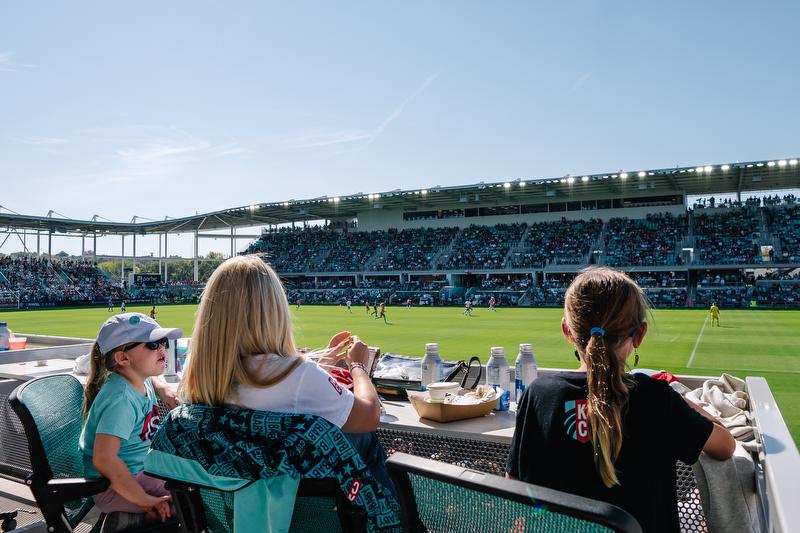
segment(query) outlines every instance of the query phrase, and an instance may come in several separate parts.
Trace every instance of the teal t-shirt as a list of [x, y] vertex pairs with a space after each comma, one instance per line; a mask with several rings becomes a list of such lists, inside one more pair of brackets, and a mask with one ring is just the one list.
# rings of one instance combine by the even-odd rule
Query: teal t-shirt
[[160, 425], [160, 416], [156, 396], [149, 378], [145, 382], [147, 395], [143, 395], [121, 376], [112, 372], [101, 388], [92, 405], [80, 438], [80, 446], [83, 453], [84, 475], [88, 478], [103, 477], [94, 467], [92, 460], [95, 438], [98, 433], [116, 436], [121, 439], [120, 450], [118, 456], [125, 462], [132, 474], [136, 474], [142, 470], [145, 456], [150, 446], [152, 436]]

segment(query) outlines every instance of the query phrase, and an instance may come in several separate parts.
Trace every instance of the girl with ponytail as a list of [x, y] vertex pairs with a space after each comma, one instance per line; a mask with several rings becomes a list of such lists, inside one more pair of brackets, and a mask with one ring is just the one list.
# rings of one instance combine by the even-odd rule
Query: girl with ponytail
[[518, 404], [516, 427], [507, 466], [507, 475], [528, 482], [608, 502], [623, 508], [638, 520], [644, 531], [679, 531], [676, 489], [676, 461], [693, 464], [702, 450], [716, 459], [726, 459], [732, 455], [735, 443], [730, 433], [702, 409], [686, 401], [664, 381], [653, 379], [641, 373], [629, 374], [626, 366], [628, 359], [640, 347], [648, 331], [647, 316], [650, 304], [641, 288], [627, 275], [609, 268], [591, 268], [580, 273], [567, 290], [561, 327], [564, 336], [575, 348], [580, 364], [579, 369], [543, 376], [529, 384]]
[[174, 405], [177, 399], [160, 376], [165, 369], [167, 345], [182, 335], [182, 330], [173, 328], [161, 328], [156, 321], [139, 313], [126, 313], [110, 317], [102, 326], [90, 356], [90, 367], [84, 394], [83, 417], [84, 426], [80, 439], [80, 446], [83, 453], [85, 478], [107, 477], [111, 485], [106, 491], [94, 496], [95, 504], [107, 515], [103, 524], [103, 531], [138, 529], [148, 522], [164, 521], [171, 515], [170, 498], [163, 481], [147, 476], [143, 471], [144, 458], [149, 447], [152, 435], [158, 427], [160, 418], [156, 394], [169, 406]]

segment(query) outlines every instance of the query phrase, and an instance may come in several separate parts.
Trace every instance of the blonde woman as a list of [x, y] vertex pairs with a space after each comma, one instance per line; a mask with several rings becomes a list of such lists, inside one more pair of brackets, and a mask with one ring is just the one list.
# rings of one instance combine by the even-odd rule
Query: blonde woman
[[343, 331], [332, 338], [327, 350], [326, 362], [331, 363], [343, 358], [347, 363], [353, 380], [352, 392], [343, 387], [317, 363], [298, 353], [294, 342], [288, 302], [282, 283], [274, 270], [257, 254], [230, 258], [219, 266], [211, 276], [202, 295], [192, 338], [192, 351], [183, 377], [181, 395], [187, 402], [244, 407], [248, 409], [321, 416], [342, 429], [348, 436], [378, 481], [396, 494], [385, 467], [385, 453], [375, 433], [380, 418], [380, 403], [365, 368], [369, 355], [367, 347], [358, 337]]
[[626, 510], [638, 520], [644, 531], [679, 531], [676, 490], [676, 460], [692, 465], [702, 450], [718, 460], [732, 456], [735, 443], [730, 433], [702, 409], [686, 401], [664, 381], [652, 379], [641, 373], [627, 374], [626, 361], [642, 344], [647, 333], [648, 300], [642, 290], [625, 274], [606, 268], [595, 268], [579, 274], [566, 292], [562, 330], [565, 338], [576, 347], [581, 366], [576, 370], [542, 377], [529, 384], [519, 402], [516, 427], [507, 466], [508, 477], [609, 502]]

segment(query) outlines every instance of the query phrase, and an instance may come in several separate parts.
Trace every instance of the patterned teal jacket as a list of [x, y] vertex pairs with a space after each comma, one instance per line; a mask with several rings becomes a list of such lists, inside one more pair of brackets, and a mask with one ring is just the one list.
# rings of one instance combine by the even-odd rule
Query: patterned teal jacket
[[372, 476], [361, 457], [341, 430], [323, 418], [310, 415], [289, 414], [196, 404], [181, 406], [170, 412], [153, 438], [145, 464], [145, 472], [228, 491], [234, 490], [234, 531], [271, 532], [288, 531], [299, 478], [334, 478], [348, 500], [366, 510], [368, 533], [393, 533], [401, 531], [398, 502]]

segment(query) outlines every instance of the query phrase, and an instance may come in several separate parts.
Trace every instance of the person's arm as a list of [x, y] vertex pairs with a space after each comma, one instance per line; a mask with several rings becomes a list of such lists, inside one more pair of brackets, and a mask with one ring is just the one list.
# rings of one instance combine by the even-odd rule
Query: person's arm
[[98, 433], [95, 438], [95, 442], [93, 450], [93, 464], [97, 471], [109, 480], [112, 488], [121, 496], [138, 506], [145, 513], [154, 513], [163, 522], [171, 516], [170, 502], [171, 496], [158, 497], [147, 494], [142, 487], [133, 477], [126, 464], [118, 456], [121, 440], [118, 436]]
[[167, 409], [171, 410], [179, 405], [178, 395], [177, 392], [178, 384], [170, 384], [166, 382], [162, 376], [153, 376], [150, 378], [154, 391], [162, 402], [166, 405]]
[[720, 421], [705, 411], [703, 408], [684, 398], [688, 405], [698, 413], [708, 419], [714, 424], [712, 432], [703, 447], [703, 451], [714, 459], [723, 460], [730, 458], [733, 454], [735, 450], [735, 440], [731, 433], [724, 427]]
[[[380, 402], [376, 391], [365, 368], [369, 359], [368, 347], [356, 336], [352, 336], [353, 344], [346, 356], [353, 381], [353, 391], [354, 401], [349, 415], [345, 423], [342, 427], [342, 431], [350, 433], [358, 433], [371, 432], [376, 430], [380, 421]], [[354, 365], [354, 363], [359, 363], [365, 367]]]

